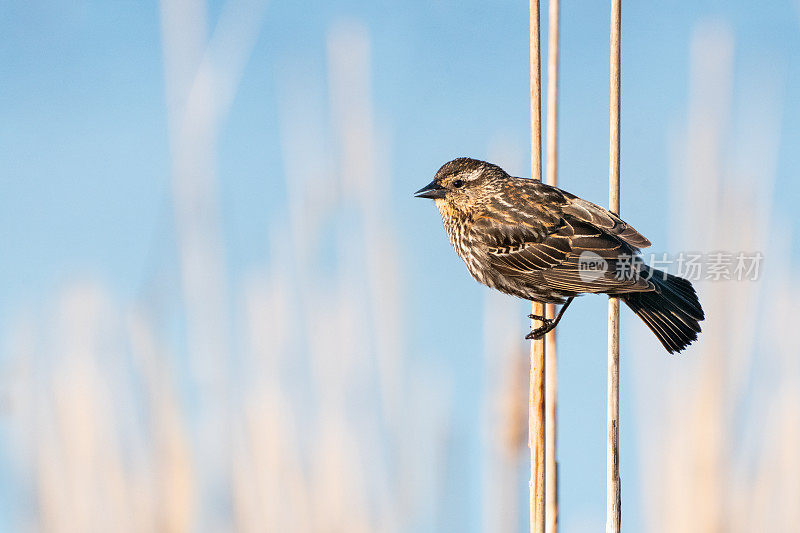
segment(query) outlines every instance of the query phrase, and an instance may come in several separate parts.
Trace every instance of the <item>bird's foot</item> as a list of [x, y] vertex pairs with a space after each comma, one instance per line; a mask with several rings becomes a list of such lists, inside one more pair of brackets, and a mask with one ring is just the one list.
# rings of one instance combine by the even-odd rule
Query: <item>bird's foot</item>
[[534, 329], [524, 338], [527, 340], [537, 340], [543, 337], [555, 327], [552, 319], [544, 319], [544, 325]]
[[525, 339], [529, 340], [542, 338], [547, 333], [554, 328], [555, 324], [553, 319], [549, 318], [539, 315], [533, 314], [529, 314], [528, 318], [539, 321], [542, 325], [532, 330], [528, 335], [526, 335]]
[[542, 325], [532, 330], [525, 338], [528, 340], [541, 338], [556, 327], [568, 306], [570, 305], [574, 297], [569, 297], [562, 306], [557, 316], [553, 319], [534, 314], [527, 315], [530, 319], [540, 321]]

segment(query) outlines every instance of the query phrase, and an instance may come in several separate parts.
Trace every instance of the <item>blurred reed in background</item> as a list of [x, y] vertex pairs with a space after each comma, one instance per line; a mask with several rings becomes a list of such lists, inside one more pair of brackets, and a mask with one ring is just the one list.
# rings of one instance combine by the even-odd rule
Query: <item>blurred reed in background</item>
[[[134, 306], [113, 299], [100, 282], [91, 280], [70, 285], [46, 301], [44, 314], [21, 314], [10, 343], [13, 389], [10, 400], [14, 463], [19, 465], [15, 528], [40, 531], [386, 531], [433, 530], [440, 517], [439, 493], [446, 470], [449, 414], [447, 383], [431, 382], [428, 368], [416, 368], [404, 345], [402, 278], [386, 195], [389, 176], [374, 122], [370, 84], [370, 42], [361, 24], [345, 22], [331, 27], [327, 41], [328, 116], [315, 116], [300, 69], [290, 69], [282, 84], [280, 127], [285, 166], [287, 210], [273, 214], [269, 265], [230, 285], [218, 212], [215, 159], [217, 134], [260, 26], [263, 2], [247, 1], [226, 3], [215, 30], [208, 37], [203, 2], [162, 2], [166, 86], [172, 156], [172, 187], [181, 289], [181, 331], [177, 335], [160, 323], [159, 302], [146, 296]], [[320, 124], [331, 124], [331, 137], [320, 134]]]
[[[690, 97], [686, 130], [677, 135], [672, 202], [675, 215], [670, 223], [675, 232], [672, 250], [697, 251], [761, 252], [764, 258], [757, 281], [721, 280], [696, 283], [707, 315], [699, 343], [685, 354], [670, 358], [637, 356], [636, 404], [641, 437], [640, 455], [647, 530], [655, 532], [767, 531], [790, 532], [800, 527], [800, 361], [800, 343], [793, 329], [800, 318], [800, 288], [790, 262], [792, 244], [791, 225], [771, 208], [780, 133], [782, 79], [769, 68], [740, 77], [756, 83], [740, 88], [745, 95], [736, 106], [732, 100], [735, 38], [727, 25], [707, 22], [696, 29], [691, 45]], [[639, 346], [657, 348], [644, 333], [633, 340]]]

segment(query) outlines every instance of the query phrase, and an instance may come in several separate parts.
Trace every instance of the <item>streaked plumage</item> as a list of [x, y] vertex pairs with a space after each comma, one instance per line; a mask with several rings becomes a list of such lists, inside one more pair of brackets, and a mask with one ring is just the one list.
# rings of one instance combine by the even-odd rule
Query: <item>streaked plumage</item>
[[[419, 197], [433, 198], [440, 212], [450, 242], [476, 280], [499, 291], [529, 300], [568, 305], [572, 298], [583, 293], [602, 293], [620, 297], [651, 329], [670, 353], [680, 351], [697, 338], [704, 315], [691, 282], [647, 267], [637, 255], [640, 249], [650, 245], [649, 241], [617, 216], [603, 208], [557, 188], [529, 179], [512, 177], [496, 165], [468, 158], [459, 158], [442, 165], [431, 184], [417, 192]], [[583, 260], [599, 258], [605, 261], [605, 270], [587, 271]], [[531, 333], [539, 336], [548, 328]]]

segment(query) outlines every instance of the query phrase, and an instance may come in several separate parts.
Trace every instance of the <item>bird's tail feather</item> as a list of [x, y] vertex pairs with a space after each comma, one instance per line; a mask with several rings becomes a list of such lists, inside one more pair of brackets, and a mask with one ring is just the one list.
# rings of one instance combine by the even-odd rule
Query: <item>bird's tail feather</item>
[[651, 281], [655, 284], [656, 291], [629, 293], [621, 297], [631, 310], [640, 317], [670, 353], [680, 352], [696, 339], [701, 329], [699, 323], [705, 316], [694, 288], [688, 280], [648, 267]]

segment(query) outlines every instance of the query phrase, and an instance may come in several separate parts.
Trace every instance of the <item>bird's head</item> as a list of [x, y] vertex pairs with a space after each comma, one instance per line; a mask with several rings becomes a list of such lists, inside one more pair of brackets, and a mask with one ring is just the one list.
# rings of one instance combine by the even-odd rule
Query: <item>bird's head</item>
[[503, 180], [509, 176], [499, 167], [490, 163], [469, 158], [457, 158], [443, 165], [437, 172], [432, 182], [415, 193], [415, 197], [434, 199], [438, 208], [443, 214], [447, 211], [455, 210], [464, 213], [469, 213], [480, 209], [493, 196], [498, 192]]

